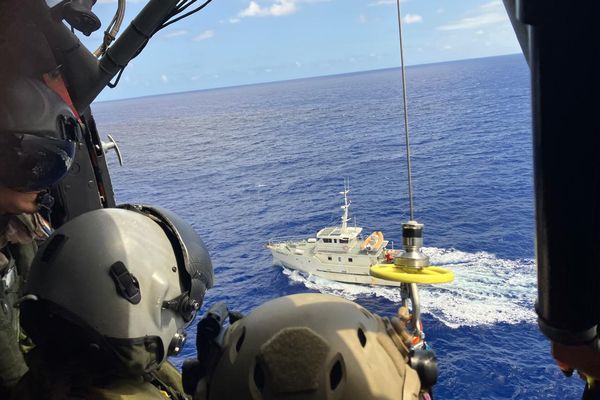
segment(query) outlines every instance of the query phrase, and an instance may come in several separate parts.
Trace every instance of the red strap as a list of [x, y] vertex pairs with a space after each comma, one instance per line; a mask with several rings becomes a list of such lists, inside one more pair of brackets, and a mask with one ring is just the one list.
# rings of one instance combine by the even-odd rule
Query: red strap
[[77, 118], [80, 123], [81, 121], [80, 116], [73, 103], [65, 84], [61, 74], [57, 73], [50, 74], [46, 72], [43, 76], [44, 81], [46, 85], [62, 98], [65, 103], [70, 107], [74, 114]]

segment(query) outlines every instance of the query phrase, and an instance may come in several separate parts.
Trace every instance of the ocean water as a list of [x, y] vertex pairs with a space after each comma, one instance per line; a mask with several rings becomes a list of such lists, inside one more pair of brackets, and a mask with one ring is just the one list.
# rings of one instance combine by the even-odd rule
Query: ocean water
[[[350, 179], [351, 215], [365, 231], [382, 230], [388, 239], [401, 244], [401, 223], [408, 220], [408, 209], [400, 70], [385, 70], [100, 103], [92, 106], [101, 135], [112, 134], [119, 142], [126, 164], [120, 168], [112, 155], [110, 165], [117, 201], [162, 205], [176, 212], [192, 224], [209, 248], [215, 268], [216, 286], [208, 292], [205, 305], [224, 300], [232, 308], [246, 313], [271, 298], [301, 292], [323, 292], [347, 297], [382, 315], [394, 314], [400, 297], [397, 289], [341, 284], [275, 267], [264, 245], [269, 239], [293, 236], [307, 238], [326, 225], [339, 223], [344, 178]], [[537, 329], [533, 305], [536, 298], [529, 77], [527, 66], [521, 54], [411, 67], [407, 71], [414, 188], [415, 217], [425, 225], [425, 249], [434, 264], [453, 269], [457, 279], [451, 284], [421, 287], [425, 333], [438, 358], [440, 374], [434, 392], [438, 399], [579, 399], [583, 383], [577, 378], [564, 378], [549, 355], [549, 344]], [[187, 347], [177, 362], [194, 354], [194, 328]]]

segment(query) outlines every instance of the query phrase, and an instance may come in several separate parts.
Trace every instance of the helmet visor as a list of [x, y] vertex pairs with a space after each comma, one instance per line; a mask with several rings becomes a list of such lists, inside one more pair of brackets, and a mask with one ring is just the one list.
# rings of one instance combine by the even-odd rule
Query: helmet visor
[[23, 133], [2, 132], [0, 136], [0, 186], [20, 191], [37, 191], [50, 187], [66, 175], [73, 161], [76, 145], [74, 141], [66, 139], [59, 139]]

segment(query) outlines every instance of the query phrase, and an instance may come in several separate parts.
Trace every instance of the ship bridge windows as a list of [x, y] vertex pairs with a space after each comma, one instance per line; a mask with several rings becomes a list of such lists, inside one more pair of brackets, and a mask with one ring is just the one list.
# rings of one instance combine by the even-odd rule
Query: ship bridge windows
[[339, 243], [343, 244], [347, 244], [348, 243], [348, 239], [347, 238], [345, 239], [339, 239]]
[[332, 239], [328, 238], [324, 238], [323, 241], [325, 243], [332, 243]]

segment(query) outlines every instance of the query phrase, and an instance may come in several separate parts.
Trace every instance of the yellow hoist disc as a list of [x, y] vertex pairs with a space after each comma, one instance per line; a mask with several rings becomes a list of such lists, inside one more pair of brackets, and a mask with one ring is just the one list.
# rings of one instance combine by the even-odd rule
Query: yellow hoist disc
[[427, 284], [431, 284], [448, 283], [454, 281], [454, 273], [446, 268], [432, 266], [419, 269], [418, 268], [397, 266], [394, 264], [377, 264], [370, 267], [370, 274], [375, 277], [386, 280], [406, 283]]

